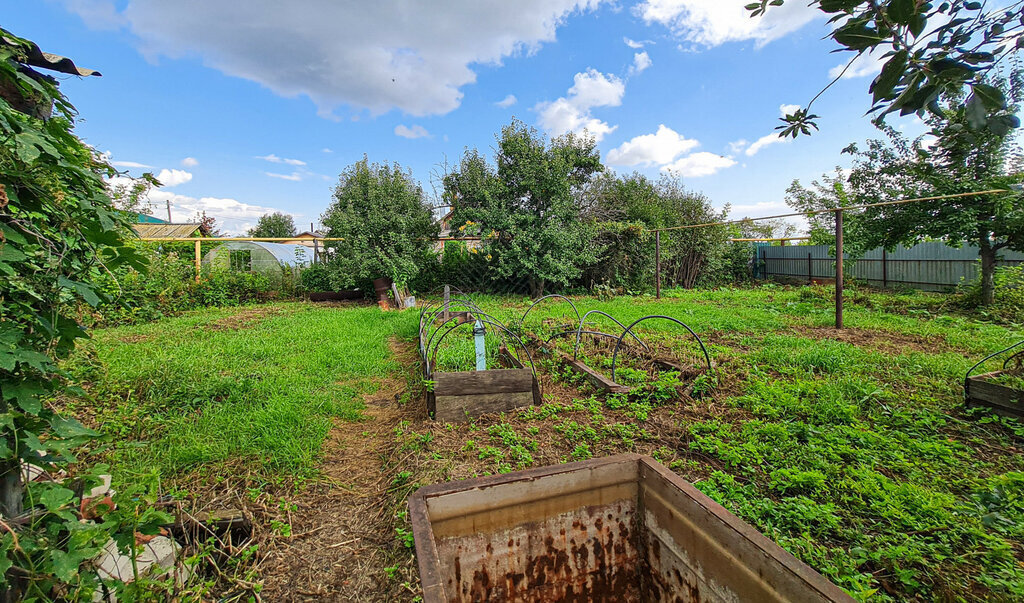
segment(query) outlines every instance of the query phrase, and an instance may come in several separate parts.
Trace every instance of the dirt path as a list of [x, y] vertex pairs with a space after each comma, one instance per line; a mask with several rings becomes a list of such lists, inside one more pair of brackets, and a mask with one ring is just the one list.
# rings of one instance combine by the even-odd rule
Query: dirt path
[[[377, 392], [365, 397], [365, 420], [357, 422], [337, 420], [324, 445], [324, 484], [311, 488], [299, 496], [299, 508], [291, 512], [291, 538], [278, 538], [263, 565], [264, 588], [261, 594], [264, 601], [374, 601], [411, 600], [415, 593], [398, 580], [388, 580], [386, 568], [396, 575], [409, 575], [409, 555], [400, 549], [393, 530], [395, 508], [388, 490], [395, 477], [393, 458], [397, 454], [394, 430], [404, 420], [419, 422], [426, 419], [426, 412], [412, 401], [405, 405], [398, 403], [407, 383], [395, 377], [383, 381]], [[392, 351], [405, 368], [415, 366], [414, 344], [392, 340]]]

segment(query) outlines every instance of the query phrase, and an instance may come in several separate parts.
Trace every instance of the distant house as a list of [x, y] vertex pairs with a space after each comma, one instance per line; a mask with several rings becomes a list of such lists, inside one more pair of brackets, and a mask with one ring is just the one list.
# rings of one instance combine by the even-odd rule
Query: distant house
[[[283, 244], [296, 244], [308, 247], [313, 248], [315, 239], [323, 238], [325, 235], [319, 232], [306, 231], [298, 234], [292, 239], [283, 242]], [[322, 241], [317, 247], [323, 247]]]
[[168, 221], [149, 215], [140, 213], [135, 213], [135, 222], [141, 224], [167, 224]]
[[[437, 240], [433, 243], [432, 247], [435, 252], [441, 253], [444, 249], [445, 243], [449, 241], [460, 240], [466, 245], [467, 249], [474, 250], [478, 250], [482, 248], [481, 241], [476, 237], [471, 237], [465, 238], [452, 235], [452, 229], [451, 220], [455, 209], [451, 209], [439, 219], [440, 231]], [[456, 231], [456, 235], [462, 234]]]
[[140, 238], [162, 238], [185, 239], [195, 237], [207, 236], [202, 231], [201, 224], [189, 223], [175, 223], [159, 222], [157, 223], [145, 223], [133, 224], [132, 228]]

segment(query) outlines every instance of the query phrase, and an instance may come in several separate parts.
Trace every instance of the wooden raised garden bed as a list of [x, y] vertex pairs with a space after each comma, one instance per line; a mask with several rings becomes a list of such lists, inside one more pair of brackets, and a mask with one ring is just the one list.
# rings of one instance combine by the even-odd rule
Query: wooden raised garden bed
[[433, 375], [434, 385], [427, 395], [427, 408], [434, 419], [451, 422], [463, 422], [487, 413], [498, 413], [533, 404], [540, 404], [539, 390], [531, 370], [526, 368], [492, 369], [482, 371], [438, 372]]
[[1021, 375], [1017, 372], [1003, 371], [997, 371], [989, 373], [967, 377], [965, 384], [965, 396], [968, 408], [982, 406], [990, 408], [995, 412], [1000, 414], [1019, 418], [1024, 417], [1024, 390], [1012, 387], [995, 382], [996, 378], [1006, 375]]

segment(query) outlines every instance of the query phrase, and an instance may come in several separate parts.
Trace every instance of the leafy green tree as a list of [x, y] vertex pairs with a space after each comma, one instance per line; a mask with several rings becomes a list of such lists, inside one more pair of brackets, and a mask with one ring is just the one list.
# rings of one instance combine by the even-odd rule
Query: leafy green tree
[[343, 237], [343, 241], [331, 242], [327, 244], [332, 287], [336, 289], [349, 289], [355, 286], [368, 290], [370, 280], [387, 276], [397, 283], [406, 283], [418, 274], [429, 249], [439, 230], [419, 184], [414, 181], [411, 172], [403, 170], [399, 164], [371, 164], [365, 156], [361, 161], [349, 166], [341, 175], [333, 194], [333, 201], [320, 219], [329, 237]]
[[594, 260], [595, 254], [590, 245], [590, 225], [581, 220], [579, 197], [593, 175], [603, 170], [594, 139], [569, 134], [548, 140], [533, 129], [516, 120], [503, 128], [496, 153], [496, 169], [491, 167], [476, 149], [466, 151], [457, 170], [444, 178], [445, 195], [453, 200], [452, 222], [484, 235], [487, 253], [492, 256], [491, 267], [496, 278], [527, 278], [532, 296], [542, 294], [549, 283], [565, 285], [580, 276], [582, 268]]
[[[599, 260], [588, 272], [596, 271], [605, 275], [591, 280], [627, 279], [634, 288], [642, 281], [648, 286], [652, 283], [654, 272], [654, 236], [650, 230], [694, 224], [717, 222], [725, 219], [727, 211], [716, 211], [706, 197], [686, 189], [679, 177], [665, 174], [655, 182], [638, 173], [625, 176], [605, 174], [595, 179], [585, 195], [587, 215], [596, 219], [597, 235], [593, 247], [599, 252]], [[702, 283], [719, 283], [731, 230], [724, 226], [711, 227], [665, 231], [661, 235], [662, 282], [666, 286], [692, 287]]]
[[992, 304], [994, 292], [993, 277], [999, 252], [1004, 249], [1024, 251], [1024, 197], [1017, 189], [1024, 178], [1014, 137], [987, 129], [970, 131], [968, 124], [970, 108], [951, 97], [945, 104], [942, 117], [931, 116], [927, 119], [933, 143], [929, 152], [925, 150], [925, 137], [909, 140], [894, 128], [884, 127], [887, 140], [870, 140], [863, 150], [852, 144], [845, 152], [855, 155], [854, 167], [845, 183], [838, 179], [832, 180], [832, 193], [789, 198], [794, 207], [803, 210], [935, 196], [998, 190], [1005, 192], [870, 208], [851, 216], [844, 227], [851, 254], [881, 246], [891, 250], [898, 244], [912, 245], [927, 239], [942, 240], [952, 245], [967, 243], [978, 246], [981, 263], [981, 298], [984, 305]]
[[[785, 198], [787, 205], [800, 212], [809, 212], [826, 209], [835, 209], [854, 204], [848, 191], [847, 174], [838, 166], [833, 174], [823, 174], [820, 179], [812, 181], [810, 187], [806, 187], [795, 179], [787, 189]], [[812, 245], [835, 245], [835, 223], [834, 214], [826, 212], [807, 216]], [[857, 218], [857, 214], [844, 214], [844, 230], [851, 229]], [[858, 241], [844, 241], [844, 250], [853, 254], [857, 253]]]
[[[968, 91], [964, 123], [975, 130], [987, 127], [993, 134], [1002, 135], [1021, 124], [1001, 90], [985, 80], [989, 72], [1003, 60], [1024, 46], [1024, 1], [1001, 2], [990, 8], [986, 2], [963, 0], [932, 2], [921, 0], [810, 0], [810, 4], [829, 16], [830, 36], [844, 51], [855, 53], [849, 64], [869, 53], [882, 56], [886, 63], [869, 87], [873, 105], [871, 109], [879, 121], [889, 113], [898, 112], [902, 115], [928, 112], [940, 119], [946, 118], [938, 100], [949, 95], [962, 96]], [[842, 76], [839, 75], [804, 107], [783, 118], [784, 124], [778, 127], [784, 137], [806, 134], [817, 127], [811, 108], [816, 99]], [[758, 0], [745, 6], [754, 18], [784, 4], [784, 0]]]
[[270, 214], [266, 214], [260, 217], [256, 226], [248, 230], [248, 236], [256, 238], [283, 238], [295, 236], [297, 231], [292, 216], [281, 212], [275, 212]]

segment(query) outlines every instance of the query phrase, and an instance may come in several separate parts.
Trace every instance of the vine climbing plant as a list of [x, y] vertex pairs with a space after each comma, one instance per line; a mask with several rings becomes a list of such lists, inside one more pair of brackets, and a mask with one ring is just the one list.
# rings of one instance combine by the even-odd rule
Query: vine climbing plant
[[[99, 587], [95, 573], [85, 580], [79, 570], [84, 561], [95, 556], [112, 535], [122, 551], [132, 550], [135, 533], [155, 533], [164, 517], [136, 505], [109, 506], [91, 517], [107, 515], [113, 521], [79, 521], [81, 495], [95, 484], [95, 475], [79, 476], [78, 480], [24, 482], [23, 473], [26, 462], [53, 473], [75, 460], [74, 449], [99, 434], [56, 412], [47, 401], [63, 383], [58, 363], [86, 333], [76, 319], [76, 308], [83, 303], [96, 307], [102, 295], [90, 284], [98, 274], [126, 264], [142, 268], [142, 257], [123, 244], [122, 236], [127, 230], [127, 216], [115, 210], [103, 178], [117, 172], [74, 134], [75, 110], [52, 80], [26, 65], [38, 48], [0, 28], [0, 515], [0, 601], [23, 597], [80, 599]], [[136, 501], [147, 498], [136, 491]]]

